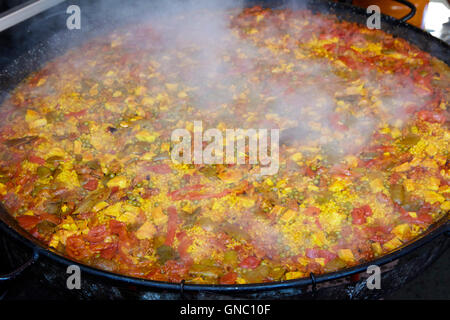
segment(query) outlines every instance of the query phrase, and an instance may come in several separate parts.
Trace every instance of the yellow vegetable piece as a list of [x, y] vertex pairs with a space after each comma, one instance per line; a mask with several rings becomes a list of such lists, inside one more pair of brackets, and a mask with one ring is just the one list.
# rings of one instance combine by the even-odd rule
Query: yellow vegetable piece
[[155, 227], [151, 222], [147, 221], [137, 230], [136, 235], [136, 237], [141, 240], [144, 239], [152, 239], [156, 232], [156, 228]]
[[351, 250], [349, 249], [340, 249], [338, 252], [338, 254], [339, 258], [346, 262], [354, 262], [354, 256]]
[[0, 193], [1, 195], [5, 195], [7, 192], [6, 186], [2, 183], [0, 183]]
[[288, 272], [285, 274], [286, 280], [290, 280], [299, 278], [303, 277], [304, 273], [297, 271], [293, 272]]
[[329, 186], [329, 190], [334, 192], [338, 192], [343, 190], [346, 186], [346, 181], [340, 179], [335, 181]]
[[107, 182], [107, 186], [110, 188], [114, 187], [125, 188], [128, 186], [128, 182], [126, 177], [124, 176], [116, 176]]
[[384, 244], [383, 247], [388, 250], [393, 250], [397, 248], [403, 244], [401, 240], [397, 237], [394, 238]]
[[92, 208], [93, 213], [94, 212], [97, 212], [105, 208], [110, 204], [106, 203], [108, 202], [102, 201], [98, 203]]
[[417, 218], [417, 213], [415, 212], [408, 212], [408, 215], [412, 217], [413, 218]]
[[280, 220], [284, 222], [289, 222], [295, 218], [298, 212], [291, 209], [288, 209], [282, 216]]
[[78, 176], [76, 172], [72, 170], [64, 170], [57, 176], [56, 180], [61, 182], [67, 187], [70, 189], [77, 188], [75, 187], [80, 187], [80, 182], [79, 184]]
[[218, 175], [219, 178], [223, 181], [229, 183], [233, 183], [237, 182], [242, 178], [242, 174], [243, 174], [241, 170], [226, 170]]
[[430, 203], [432, 204], [436, 202], [440, 202], [440, 203], [445, 201], [445, 199], [443, 196], [436, 192], [427, 190], [423, 192], [425, 200]]
[[392, 231], [392, 233], [396, 235], [398, 238], [402, 239], [406, 239], [408, 236], [410, 232], [410, 226], [407, 224], [399, 224], [401, 225], [397, 225]]
[[136, 137], [139, 141], [150, 142], [148, 143], [153, 143], [159, 135], [157, 132], [151, 133], [145, 130], [143, 130], [136, 133]]
[[449, 211], [450, 209], [450, 201], [446, 201], [441, 204], [441, 209], [445, 211]]
[[162, 212], [162, 208], [161, 207], [157, 207], [153, 209], [151, 213], [152, 214], [153, 220], [157, 225], [161, 225], [166, 223], [168, 219], [168, 217]]
[[381, 179], [375, 179], [371, 181], [370, 182], [370, 186], [373, 192], [380, 192], [385, 189], [384, 188], [383, 181], [382, 183]]
[[301, 161], [303, 157], [302, 153], [298, 152], [294, 154], [291, 157], [292, 160], [296, 162], [297, 162]]
[[372, 247], [375, 253], [378, 255], [382, 254], [382, 250], [383, 251], [381, 246], [380, 243], [376, 242], [374, 242], [373, 244], [372, 242]]
[[40, 118], [40, 115], [36, 112], [34, 110], [28, 109], [26, 112], [25, 119], [27, 122], [31, 122], [36, 120]]
[[177, 90], [178, 86], [178, 84], [168, 83], [165, 84], [165, 85], [167, 89], [167, 90], [172, 91], [173, 91]]
[[183, 92], [179, 92], [177, 95], [179, 99], [180, 97], [182, 99], [187, 97], [189, 96], [185, 93], [187, 92], [181, 91]]
[[110, 206], [100, 212], [103, 214], [110, 216], [118, 217], [121, 214], [122, 202], [118, 202], [111, 206]]
[[272, 208], [271, 212], [272, 214], [279, 215], [285, 210], [285, 207], [279, 206], [280, 205], [276, 205]]

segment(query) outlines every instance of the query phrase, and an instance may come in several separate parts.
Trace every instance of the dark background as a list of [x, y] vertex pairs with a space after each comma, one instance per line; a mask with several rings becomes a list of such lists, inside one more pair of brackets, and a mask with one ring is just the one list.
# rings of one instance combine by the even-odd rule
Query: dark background
[[450, 300], [450, 275], [449, 271], [450, 265], [450, 250], [448, 250], [430, 267], [422, 274], [392, 295], [385, 299], [441, 299]]

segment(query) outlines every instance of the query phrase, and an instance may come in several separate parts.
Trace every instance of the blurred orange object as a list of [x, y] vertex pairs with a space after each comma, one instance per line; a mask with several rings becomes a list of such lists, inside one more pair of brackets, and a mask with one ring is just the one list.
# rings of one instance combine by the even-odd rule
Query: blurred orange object
[[[371, 5], [378, 5], [380, 8], [382, 13], [392, 16], [396, 18], [400, 18], [406, 15], [411, 10], [406, 6], [393, 0], [353, 0], [353, 4], [361, 7], [366, 8]], [[424, 11], [426, 6], [429, 2], [429, 0], [407, 0], [416, 6], [417, 11], [414, 17], [407, 22], [418, 27], [422, 27], [423, 17]]]

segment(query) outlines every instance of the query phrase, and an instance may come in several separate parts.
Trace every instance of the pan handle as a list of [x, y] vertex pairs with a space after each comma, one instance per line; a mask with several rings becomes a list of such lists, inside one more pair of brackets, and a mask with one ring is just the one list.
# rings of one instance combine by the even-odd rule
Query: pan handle
[[408, 14], [401, 18], [399, 20], [403, 22], [406, 22], [412, 18], [416, 13], [416, 8], [414, 4], [408, 1], [404, 0], [393, 0], [395, 1], [402, 4], [407, 6], [411, 10]]
[[35, 249], [34, 249], [30, 258], [20, 266], [18, 267], [14, 270], [8, 273], [4, 274], [0, 274], [0, 282], [12, 280], [19, 276], [21, 273], [37, 261], [39, 257], [39, 252]]
[[4, 12], [0, 14], [0, 32], [9, 28], [40, 13], [66, 0], [31, 0], [24, 3]]

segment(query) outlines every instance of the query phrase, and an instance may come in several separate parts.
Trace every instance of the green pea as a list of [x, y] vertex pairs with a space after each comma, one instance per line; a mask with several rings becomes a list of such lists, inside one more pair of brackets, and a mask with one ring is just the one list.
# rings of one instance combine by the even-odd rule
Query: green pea
[[39, 166], [37, 169], [37, 173], [40, 178], [44, 178], [48, 177], [52, 175], [52, 171], [47, 167], [43, 166]]

